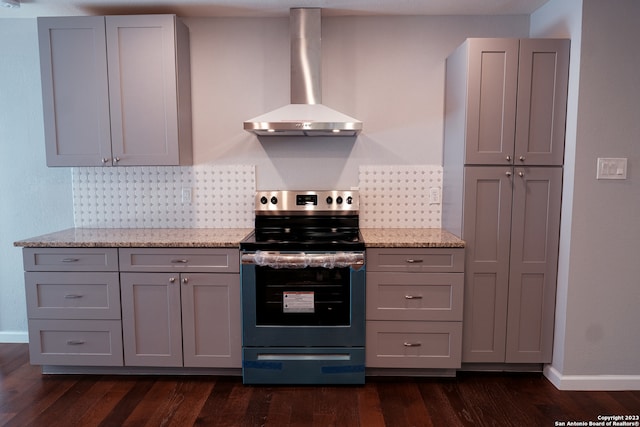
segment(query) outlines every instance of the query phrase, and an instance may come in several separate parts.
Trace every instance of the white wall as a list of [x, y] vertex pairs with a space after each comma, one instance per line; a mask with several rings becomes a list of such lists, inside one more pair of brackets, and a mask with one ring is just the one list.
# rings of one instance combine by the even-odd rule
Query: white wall
[[37, 45], [36, 24], [34, 19], [0, 19], [0, 112], [0, 157], [2, 164], [0, 174], [0, 341], [25, 341], [27, 327], [21, 250], [12, 246], [14, 241], [51, 231], [73, 226], [71, 187], [71, 174], [69, 169], [54, 169], [45, 167], [39, 63]]
[[[357, 184], [359, 165], [441, 165], [445, 57], [467, 37], [526, 37], [529, 30], [529, 16], [408, 17], [332, 17], [323, 19], [323, 103], [364, 121], [364, 131], [355, 142], [333, 139], [294, 140], [272, 139], [262, 142], [242, 129], [242, 121], [289, 102], [289, 51], [288, 18], [190, 18], [185, 20], [191, 33], [194, 157], [196, 164], [256, 164], [256, 188], [306, 188], [349, 187]], [[0, 43], [0, 145], [7, 165], [0, 171], [3, 201], [0, 213], [0, 275], [0, 341], [9, 339], [7, 333], [27, 331], [20, 249], [11, 247], [13, 241], [73, 226], [71, 186], [71, 174], [68, 168], [45, 168], [36, 29], [35, 19], [0, 19], [0, 36], [14, 44]]]
[[442, 164], [444, 65], [445, 57], [467, 37], [488, 36], [527, 36], [529, 25], [527, 16], [503, 17], [329, 17], [323, 19], [322, 34], [323, 56], [323, 103], [364, 122], [364, 131], [355, 142], [347, 138], [319, 138], [307, 139], [265, 138], [261, 141], [242, 130], [242, 122], [289, 102], [289, 45], [288, 18], [255, 19], [195, 18], [185, 19], [191, 33], [194, 143], [194, 155], [196, 163], [219, 162], [256, 164], [257, 189], [350, 187], [357, 184], [359, 165], [384, 164]]
[[[571, 0], [574, 5], [571, 9], [564, 0], [553, 0], [532, 17], [532, 33], [568, 32], [572, 38], [572, 54], [565, 176], [556, 334], [553, 364], [546, 371], [549, 378], [560, 388], [575, 389], [640, 388], [640, 345], [636, 325], [640, 324], [640, 265], [637, 254], [640, 231], [637, 214], [640, 209], [640, 175], [637, 168], [640, 163], [640, 103], [640, 57], [636, 41], [640, 39], [640, 3], [634, 0]], [[627, 157], [629, 162], [629, 178], [624, 181], [600, 181], [596, 179], [596, 157]]]

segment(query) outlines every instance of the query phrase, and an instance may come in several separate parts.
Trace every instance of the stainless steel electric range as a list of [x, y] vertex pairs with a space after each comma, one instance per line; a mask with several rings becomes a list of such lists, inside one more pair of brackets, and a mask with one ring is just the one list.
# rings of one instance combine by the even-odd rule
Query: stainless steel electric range
[[358, 226], [359, 203], [357, 191], [262, 191], [255, 194], [255, 231], [240, 243], [242, 264], [241, 269], [243, 337], [243, 383], [248, 384], [363, 384], [365, 376], [365, 247]]

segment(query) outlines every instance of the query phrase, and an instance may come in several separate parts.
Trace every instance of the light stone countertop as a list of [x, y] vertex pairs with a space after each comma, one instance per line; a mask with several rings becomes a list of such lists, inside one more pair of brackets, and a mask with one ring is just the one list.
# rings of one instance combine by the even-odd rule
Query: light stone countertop
[[361, 228], [360, 230], [367, 248], [388, 247], [396, 247], [401, 248], [405, 247], [422, 248], [465, 248], [465, 242], [453, 234], [445, 230], [438, 228], [417, 228], [395, 229]]
[[[99, 228], [71, 228], [68, 229], [14, 242], [14, 246], [23, 247], [182, 247], [201, 247], [238, 248], [241, 240], [251, 232], [252, 228], [232, 228], [226, 229], [214, 228], [186, 228], [182, 229], [168, 228], [117, 228], [113, 229]], [[465, 242], [445, 230], [437, 228], [393, 229], [362, 228], [361, 230], [367, 248], [384, 247], [448, 248], [464, 248]]]
[[254, 229], [248, 228], [186, 228], [182, 229], [170, 228], [118, 228], [114, 229], [98, 228], [72, 228], [15, 242], [13, 246], [28, 247], [182, 247], [186, 248], [193, 247], [200, 247], [239, 248], [239, 242]]

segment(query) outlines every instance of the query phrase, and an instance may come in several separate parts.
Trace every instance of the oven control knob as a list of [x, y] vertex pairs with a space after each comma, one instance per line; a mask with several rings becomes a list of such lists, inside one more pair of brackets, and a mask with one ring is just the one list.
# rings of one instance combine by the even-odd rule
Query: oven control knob
[[342, 204], [343, 202], [343, 198], [339, 196], [336, 199], [336, 203], [338, 204]]
[[353, 200], [354, 199], [350, 196], [348, 196], [346, 200], [347, 200], [347, 204], [352, 204]]
[[278, 203], [278, 201], [277, 197], [273, 196], [272, 196], [270, 200], [273, 205], [274, 203], [274, 205]]
[[326, 203], [328, 204], [332, 204], [333, 202], [333, 198], [329, 196], [329, 197], [326, 198]]
[[268, 203], [268, 201], [267, 197], [263, 196], [262, 196], [260, 200], [261, 204], [263, 204], [263, 205]]

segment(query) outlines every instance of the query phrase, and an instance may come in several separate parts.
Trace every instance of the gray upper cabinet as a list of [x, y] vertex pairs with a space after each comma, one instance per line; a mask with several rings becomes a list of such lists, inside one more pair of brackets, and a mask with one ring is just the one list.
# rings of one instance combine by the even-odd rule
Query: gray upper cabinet
[[38, 22], [47, 162], [48, 166], [155, 165], [183, 165], [192, 163], [189, 36], [187, 27], [173, 15], [135, 15], [126, 16], [89, 17], [85, 16], [39, 18]]
[[487, 164], [500, 165], [562, 165], [563, 161], [570, 41], [562, 39], [468, 39], [447, 59], [447, 75], [446, 86], [447, 96], [445, 133], [451, 136], [458, 134], [457, 138], [466, 142], [462, 150], [464, 164], [473, 165]]

